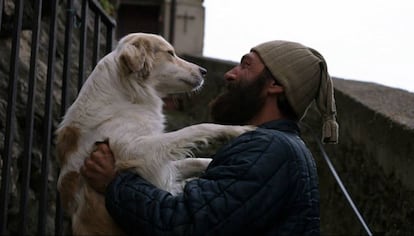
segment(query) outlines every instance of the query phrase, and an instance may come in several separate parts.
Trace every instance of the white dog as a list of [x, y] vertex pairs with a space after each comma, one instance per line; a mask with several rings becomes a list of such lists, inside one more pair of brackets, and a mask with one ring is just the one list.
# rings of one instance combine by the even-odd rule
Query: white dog
[[57, 131], [57, 153], [61, 169], [58, 184], [62, 205], [72, 218], [72, 229], [74, 235], [95, 235], [104, 234], [109, 235], [122, 234], [105, 209], [104, 197], [88, 186], [79, 173], [85, 159], [93, 150], [94, 142], [108, 140], [115, 157], [117, 169], [131, 169], [158, 187], [175, 194], [181, 192], [186, 180], [197, 176], [205, 170], [211, 159], [189, 158], [192, 149], [200, 143], [208, 144], [209, 140], [220, 138], [232, 138], [255, 128], [247, 126], [224, 126], [212, 124], [201, 124], [192, 126], [170, 133], [164, 133], [164, 116], [162, 112], [162, 97], [166, 95], [193, 91], [202, 85], [206, 70], [176, 56], [173, 47], [160, 36], [149, 34], [135, 33], [123, 37], [115, 50], [103, 58], [97, 65], [83, 86], [77, 99], [68, 110]]

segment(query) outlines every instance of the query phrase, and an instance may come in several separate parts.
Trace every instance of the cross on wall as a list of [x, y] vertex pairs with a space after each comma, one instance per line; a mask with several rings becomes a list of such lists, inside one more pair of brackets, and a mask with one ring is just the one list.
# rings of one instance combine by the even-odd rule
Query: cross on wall
[[184, 15], [177, 15], [178, 20], [179, 19], [183, 19], [184, 23], [184, 28], [183, 30], [185, 34], [187, 31], [187, 25], [189, 20], [193, 20], [196, 18], [193, 16], [188, 15], [187, 11], [186, 13], [185, 11]]

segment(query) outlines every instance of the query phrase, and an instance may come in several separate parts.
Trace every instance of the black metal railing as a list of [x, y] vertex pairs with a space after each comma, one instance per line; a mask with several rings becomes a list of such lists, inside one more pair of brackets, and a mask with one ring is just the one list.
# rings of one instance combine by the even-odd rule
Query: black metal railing
[[[49, 0], [45, 3], [41, 0], [28, 1], [16, 0], [15, 2], [11, 50], [10, 54], [8, 78], [7, 106], [4, 135], [4, 146], [2, 154], [0, 202], [0, 235], [16, 234], [21, 235], [33, 234], [40, 235], [53, 234], [47, 230], [47, 217], [51, 217], [48, 209], [51, 201], [56, 201], [54, 234], [63, 235], [63, 216], [58, 195], [54, 193], [48, 188], [50, 171], [59, 172], [56, 168], [50, 169], [50, 159], [54, 157], [53, 148], [53, 118], [53, 108], [58, 104], [59, 113], [62, 117], [71, 102], [69, 88], [73, 74], [73, 68], [78, 68], [77, 90], [81, 88], [87, 74], [87, 66], [93, 67], [101, 57], [112, 50], [114, 35], [115, 21], [104, 12], [99, 3], [94, 0], [78, 0], [82, 3], [75, 0], [68, 0], [60, 2], [56, 0]], [[36, 85], [39, 80], [45, 80], [44, 107], [42, 122], [41, 150], [40, 181], [40, 187], [35, 194], [39, 196], [37, 207], [29, 204], [32, 165], [34, 135], [35, 105], [40, 101], [36, 101]], [[31, 37], [30, 62], [28, 78], [21, 78], [19, 67], [21, 61], [19, 57], [24, 8], [24, 4], [32, 5], [34, 14], [30, 23]], [[22, 155], [16, 157], [13, 151], [15, 140], [16, 116], [16, 101], [18, 81], [27, 80], [28, 90], [25, 108], [24, 135], [22, 147]], [[8, 218], [10, 210], [10, 195], [11, 167], [13, 161], [18, 161], [21, 168], [19, 177], [20, 194], [18, 220], [12, 224], [17, 224], [16, 230], [10, 230], [10, 223]], [[40, 78], [38, 70], [39, 57], [40, 37], [43, 27], [48, 27], [47, 68], [46, 78]], [[58, 35], [63, 35], [62, 27], [58, 27], [60, 18], [65, 19], [63, 58], [57, 62], [57, 55]], [[37, 226], [35, 232], [28, 232], [28, 212], [33, 211], [35, 207], [37, 211]], [[0, 0], [0, 32], [4, 11], [4, 1]], [[57, 76], [56, 63], [62, 63], [61, 75]], [[48, 17], [43, 17], [42, 9], [49, 8]], [[56, 91], [61, 92], [61, 101], [56, 101]], [[73, 31], [80, 23], [80, 28], [77, 36]], [[92, 32], [92, 42], [88, 42], [88, 32]], [[77, 65], [73, 65], [73, 57], [78, 57]], [[93, 53], [93, 57], [86, 57], [89, 50]], [[61, 80], [61, 88], [56, 86], [57, 80]], [[47, 199], [54, 195], [56, 195], [56, 199]], [[88, 43], [93, 44], [92, 48], [87, 47]], [[74, 46], [78, 41], [78, 51]], [[73, 40], [79, 36], [79, 41]], [[59, 14], [66, 14], [61, 18]], [[51, 185], [56, 186], [56, 182]], [[104, 47], [101, 47], [104, 41]]]

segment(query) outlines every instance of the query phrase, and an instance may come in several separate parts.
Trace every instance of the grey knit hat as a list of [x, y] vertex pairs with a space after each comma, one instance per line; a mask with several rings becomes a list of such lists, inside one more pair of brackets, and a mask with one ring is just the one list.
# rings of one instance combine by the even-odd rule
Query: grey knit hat
[[284, 88], [286, 96], [290, 104], [297, 115], [301, 120], [305, 115], [307, 110], [313, 101], [315, 100], [318, 108], [323, 118], [322, 142], [327, 143], [338, 143], [338, 125], [336, 121], [336, 110], [332, 80], [328, 73], [326, 63], [322, 55], [315, 50], [298, 43], [285, 41], [276, 40], [260, 44], [252, 48], [260, 57], [275, 78]]

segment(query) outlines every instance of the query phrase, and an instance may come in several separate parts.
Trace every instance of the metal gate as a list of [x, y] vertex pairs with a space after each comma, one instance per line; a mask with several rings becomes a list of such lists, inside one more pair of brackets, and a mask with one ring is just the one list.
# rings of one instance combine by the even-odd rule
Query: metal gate
[[[52, 189], [48, 186], [56, 186], [56, 181], [48, 178], [51, 172], [58, 172], [57, 168], [50, 168], [51, 162], [54, 158], [53, 145], [54, 118], [52, 114], [55, 109], [62, 117], [71, 102], [70, 98], [75, 96], [68, 88], [71, 83], [77, 83], [77, 91], [82, 86], [88, 70], [87, 66], [92, 67], [96, 64], [100, 57], [112, 50], [114, 35], [115, 21], [107, 15], [96, 0], [36, 0], [30, 1], [18, 0], [8, 1], [14, 3], [13, 28], [10, 35], [12, 43], [10, 53], [0, 52], [0, 57], [10, 57], [8, 76], [0, 80], [8, 80], [7, 103], [6, 120], [0, 122], [0, 132], [4, 134], [4, 146], [1, 152], [0, 232], [1, 235], [25, 235], [29, 234], [44, 235], [61, 235], [66, 231], [63, 227], [63, 216], [56, 188]], [[39, 80], [45, 80], [44, 107], [42, 120], [40, 148], [41, 152], [41, 164], [39, 168], [41, 178], [35, 180], [31, 179], [33, 148], [33, 143], [36, 138], [35, 133], [34, 121], [35, 105], [40, 102], [36, 100], [36, 87]], [[24, 7], [32, 7], [33, 16], [29, 25], [25, 30], [31, 30], [31, 41], [29, 70], [27, 78], [21, 78], [19, 73], [21, 58], [19, 58]], [[14, 156], [13, 147], [15, 142], [16, 116], [16, 105], [25, 106], [24, 131], [21, 156]], [[19, 196], [18, 216], [10, 219], [11, 206], [10, 201], [12, 165], [17, 160], [20, 167], [18, 176]], [[48, 48], [43, 50], [47, 53], [47, 72], [45, 78], [41, 78], [38, 72], [39, 51], [42, 27], [48, 27]], [[19, 82], [23, 80], [28, 83], [26, 104], [17, 104], [16, 96]], [[0, 33], [4, 17], [5, 4], [7, 0], [0, 0]], [[56, 61], [58, 41], [63, 45], [63, 57]], [[30, 191], [34, 191], [34, 195], [39, 196], [35, 205], [29, 203]], [[28, 219], [28, 212], [32, 212], [37, 211], [36, 219]], [[30, 186], [34, 180], [41, 188], [30, 190]], [[50, 226], [46, 218], [54, 218], [55, 226]], [[57, 63], [62, 63], [60, 75], [56, 73]], [[76, 63], [78, 67], [77, 75], [73, 76], [73, 67]], [[60, 93], [61, 101], [56, 101], [54, 94]], [[60, 19], [65, 19], [64, 27], [58, 24]], [[30, 224], [36, 225], [34, 230], [28, 230]], [[54, 209], [50, 209], [50, 202], [56, 203]], [[63, 35], [64, 30], [64, 39], [59, 41], [59, 35]], [[72, 81], [72, 77], [77, 77], [75, 82]], [[61, 86], [56, 87], [57, 80]], [[86, 55], [92, 53], [91, 57]], [[73, 33], [75, 28], [77, 33]], [[1, 122], [5, 123], [4, 127]]]

